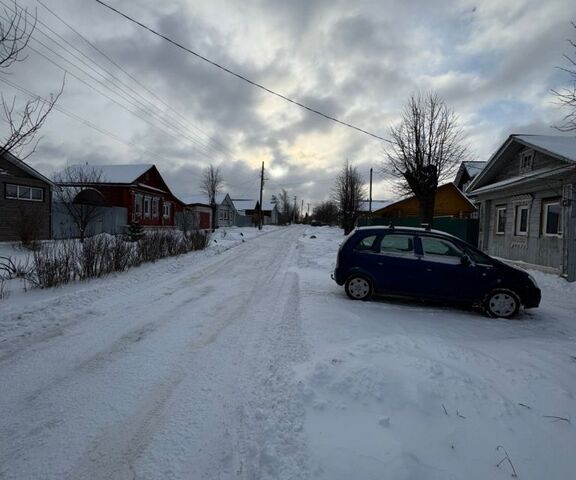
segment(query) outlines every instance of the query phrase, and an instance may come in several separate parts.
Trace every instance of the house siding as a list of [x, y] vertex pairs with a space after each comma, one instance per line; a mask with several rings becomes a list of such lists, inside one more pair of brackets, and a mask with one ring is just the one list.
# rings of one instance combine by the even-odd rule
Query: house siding
[[[32, 218], [37, 228], [38, 239], [50, 239], [51, 206], [51, 188], [49, 184], [32, 176], [14, 165], [0, 156], [0, 241], [19, 241], [18, 227], [21, 220], [27, 216]], [[44, 193], [42, 202], [30, 201], [6, 198], [6, 184], [12, 184], [42, 188]]]
[[[542, 230], [543, 201], [547, 199], [558, 198], [561, 191], [547, 188], [539, 191], [525, 192], [507, 192], [506, 196], [498, 197], [482, 201], [482, 212], [484, 216], [481, 228], [481, 248], [491, 255], [512, 260], [548, 267], [561, 273], [566, 270], [564, 265], [565, 251], [565, 236], [553, 237], [544, 235]], [[527, 235], [517, 235], [515, 231], [516, 215], [516, 206], [528, 206], [528, 230]], [[496, 214], [498, 207], [506, 207], [506, 219], [505, 234], [496, 234]], [[564, 206], [563, 211], [563, 232], [571, 231], [567, 222], [567, 212]]]

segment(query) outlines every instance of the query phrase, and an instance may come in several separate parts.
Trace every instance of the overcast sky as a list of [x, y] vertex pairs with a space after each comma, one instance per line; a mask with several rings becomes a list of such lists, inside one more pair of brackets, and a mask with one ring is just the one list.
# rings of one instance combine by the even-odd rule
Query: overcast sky
[[[571, 78], [555, 66], [568, 66], [562, 55], [573, 52], [567, 40], [575, 40], [576, 2], [572, 0], [441, 0], [427, 1], [387, 0], [170, 0], [109, 0], [110, 4], [203, 55], [263, 85], [385, 138], [411, 92], [436, 90], [459, 115], [473, 159], [486, 160], [510, 133], [558, 134], [552, 127], [563, 113], [555, 104], [549, 90], [568, 85]], [[182, 51], [130, 23], [91, 0], [43, 0], [45, 4], [129, 73], [139, 84], [109, 62], [35, 0], [17, 1], [37, 14], [39, 22], [30, 47], [50, 58], [52, 62], [30, 49], [26, 61], [14, 66], [7, 79], [42, 97], [58, 90], [65, 69], [69, 71], [59, 107], [123, 141], [102, 133], [55, 110], [44, 128], [42, 142], [28, 162], [47, 176], [68, 164], [155, 163], [176, 195], [198, 194], [200, 170], [210, 163], [220, 165], [231, 197], [257, 198], [259, 166], [264, 160], [267, 172], [266, 198], [283, 188], [311, 205], [328, 198], [335, 175], [347, 158], [368, 178], [369, 167], [375, 167], [374, 198], [394, 198], [389, 185], [379, 173], [383, 160], [383, 145], [378, 140], [328, 121], [256, 89]], [[24, 100], [26, 96], [0, 82], [2, 94]], [[68, 42], [99, 64], [95, 65], [76, 50], [71, 56], [52, 40], [70, 49]], [[111, 74], [123, 81], [122, 91]], [[142, 96], [152, 102], [144, 106]], [[93, 86], [97, 92], [73, 76]]]

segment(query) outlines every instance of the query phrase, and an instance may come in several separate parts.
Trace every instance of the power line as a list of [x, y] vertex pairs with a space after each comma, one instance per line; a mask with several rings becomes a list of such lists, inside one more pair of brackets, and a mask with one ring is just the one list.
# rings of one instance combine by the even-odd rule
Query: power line
[[100, 49], [77, 30], [63, 19], [56, 13], [44, 4], [41, 0], [37, 0], [38, 3], [85, 42], [113, 65], [134, 81], [138, 85], [144, 90], [159, 101], [163, 105], [178, 116], [188, 124], [188, 126], [197, 130], [207, 137], [212, 142], [224, 149], [224, 154], [232, 153], [227, 146], [218, 141], [209, 134], [197, 126], [189, 123], [186, 117], [151, 90], [142, 83], [108, 55]]
[[384, 142], [393, 143], [387, 139], [356, 126], [338, 119], [306, 105], [302, 103], [270, 89], [256, 82], [251, 80], [243, 75], [239, 74], [224, 66], [188, 48], [176, 41], [162, 34], [157, 31], [100, 0], [94, 0], [98, 3], [133, 23], [137, 25], [177, 47], [189, 53], [219, 69], [247, 83], [268, 93], [300, 107], [310, 112], [314, 113], [327, 119], [370, 136]]
[[[109, 76], [121, 84], [126, 86], [130, 91], [111, 82], [108, 78], [66, 47], [47, 34], [42, 28], [36, 25], [36, 30], [69, 55], [80, 62], [104, 80], [100, 80], [87, 72], [80, 66], [62, 55], [38, 39], [33, 32], [32, 39], [54, 55], [69, 64], [92, 80], [96, 82], [110, 92], [119, 97], [125, 102], [144, 114], [148, 118], [144, 118], [96, 88], [91, 84], [69, 71], [60, 64], [32, 47], [30, 47], [33, 51], [66, 72], [74, 78], [129, 112], [154, 127], [159, 128], [146, 119], [151, 117], [158, 121], [170, 130], [158, 129], [163, 133], [167, 134], [178, 140], [183, 140], [173, 134], [176, 132], [192, 143], [197, 151], [208, 158], [214, 158], [206, 149], [215, 147], [205, 143], [196, 134], [183, 129], [189, 128], [181, 122], [168, 116], [168, 120], [162, 117], [148, 106], [149, 104], [163, 115], [167, 115], [155, 105], [132, 88], [81, 51], [40, 20], [37, 22], [47, 29]], [[10, 11], [16, 12], [0, 0], [0, 4]], [[119, 90], [122, 94], [112, 89], [110, 85]], [[24, 10], [26, 15], [33, 17], [30, 13]], [[223, 154], [219, 150], [217, 154]], [[232, 159], [225, 153], [227, 158]]]

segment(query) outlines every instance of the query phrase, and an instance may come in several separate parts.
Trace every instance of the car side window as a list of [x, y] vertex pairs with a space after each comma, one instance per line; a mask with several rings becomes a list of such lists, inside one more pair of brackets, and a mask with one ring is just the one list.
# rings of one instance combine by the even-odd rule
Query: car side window
[[461, 249], [451, 242], [443, 239], [427, 237], [421, 237], [421, 241], [423, 254], [426, 260], [454, 264], [460, 264], [462, 257], [466, 255]]
[[374, 250], [374, 245], [376, 241], [377, 237], [377, 235], [370, 235], [363, 238], [359, 241], [357, 243], [354, 248], [354, 250], [361, 251], [365, 251]]
[[395, 234], [388, 234], [383, 237], [380, 246], [380, 253], [385, 255], [398, 256], [414, 257], [414, 240], [411, 235]]

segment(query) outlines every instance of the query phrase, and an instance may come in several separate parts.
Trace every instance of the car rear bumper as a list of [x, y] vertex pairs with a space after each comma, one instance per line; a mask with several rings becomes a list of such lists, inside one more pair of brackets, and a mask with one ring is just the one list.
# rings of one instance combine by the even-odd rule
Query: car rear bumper
[[345, 283], [345, 279], [343, 276], [341, 269], [338, 268], [337, 267], [331, 275], [331, 279], [335, 281], [337, 284], [341, 286]]

